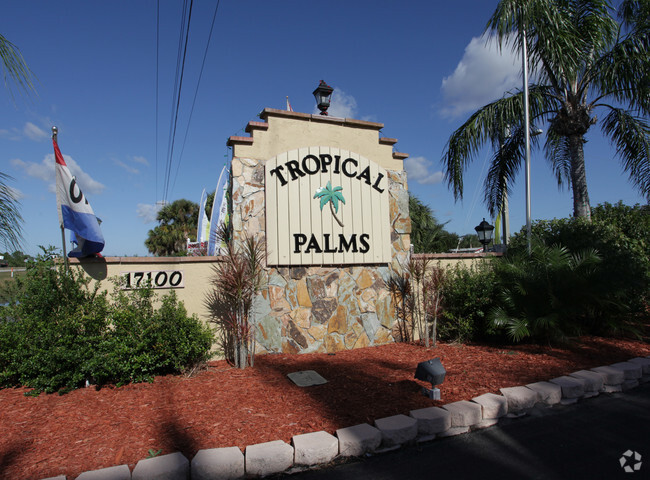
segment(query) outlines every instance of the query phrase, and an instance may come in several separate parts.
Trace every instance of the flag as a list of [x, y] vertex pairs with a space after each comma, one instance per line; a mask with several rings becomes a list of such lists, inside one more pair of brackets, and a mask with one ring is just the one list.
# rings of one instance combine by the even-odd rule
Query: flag
[[199, 205], [200, 207], [199, 214], [198, 218], [199, 218], [197, 230], [197, 242], [206, 242], [208, 238], [209, 233], [210, 225], [205, 208], [207, 200], [207, 195], [205, 189], [203, 189]]
[[71, 257], [83, 257], [98, 254], [103, 250], [105, 242], [99, 226], [99, 222], [86, 198], [77, 184], [75, 177], [71, 174], [65, 162], [55, 139], [53, 139], [53, 143], [55, 155], [56, 183], [57, 205], [60, 225], [74, 232], [78, 246], [67, 255]]
[[288, 97], [287, 95], [286, 97], [287, 111], [293, 112], [293, 110]]
[[226, 185], [229, 175], [229, 173], [224, 165], [220, 174], [211, 211], [209, 236], [208, 241], [208, 255], [212, 256], [221, 252], [217, 252], [217, 231], [224, 221], [220, 211], [227, 210], [226, 191]]

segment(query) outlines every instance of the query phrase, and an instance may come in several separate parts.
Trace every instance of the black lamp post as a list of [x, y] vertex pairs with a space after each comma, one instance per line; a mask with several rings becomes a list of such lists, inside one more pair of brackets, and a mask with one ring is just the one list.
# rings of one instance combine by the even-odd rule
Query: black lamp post
[[321, 115], [328, 115], [327, 110], [330, 105], [331, 96], [334, 89], [326, 84], [323, 80], [321, 80], [319, 86], [314, 90], [313, 94], [316, 100], [317, 106], [320, 111], [321, 111]]
[[490, 225], [484, 218], [482, 222], [474, 228], [477, 234], [480, 242], [483, 246], [485, 252], [487, 252], [487, 246], [492, 240], [493, 236], [494, 226]]

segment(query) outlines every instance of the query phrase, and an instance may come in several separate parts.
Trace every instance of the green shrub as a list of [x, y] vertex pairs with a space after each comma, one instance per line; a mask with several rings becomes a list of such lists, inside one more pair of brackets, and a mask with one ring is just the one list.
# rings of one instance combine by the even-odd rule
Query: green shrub
[[36, 392], [51, 392], [76, 388], [84, 384], [89, 375], [89, 365], [101, 340], [102, 332], [106, 330], [108, 307], [105, 294], [98, 292], [98, 284], [90, 287], [90, 280], [79, 271], [65, 272], [62, 266], [55, 267], [48, 254], [49, 250], [44, 250], [44, 254], [28, 270], [24, 278], [17, 278], [9, 306], [0, 310], [0, 386], [23, 385], [34, 388]]
[[458, 265], [448, 271], [442, 284], [442, 310], [438, 320], [438, 336], [441, 340], [463, 342], [491, 336], [494, 332], [487, 320], [488, 311], [492, 308], [495, 296], [494, 289], [494, 274], [492, 262], [486, 261], [470, 267]]
[[155, 298], [152, 287], [145, 287], [131, 291], [117, 290], [114, 295], [111, 310], [110, 329], [106, 332], [94, 358], [91, 371], [93, 381], [99, 384], [111, 382], [121, 384], [132, 382], [151, 381], [155, 375], [182, 372], [209, 358], [213, 332], [194, 315], [189, 317], [183, 304], [178, 301], [174, 290], [162, 297], [160, 308], [156, 310], [153, 305]]
[[[614, 205], [606, 203], [592, 209], [592, 221], [588, 222], [582, 218], [571, 218], [537, 221], [532, 226], [532, 235], [547, 246], [557, 245], [565, 247], [570, 252], [595, 250], [602, 260], [592, 284], [594, 292], [618, 306], [625, 306], [626, 315], [621, 317], [621, 308], [606, 308], [600, 312], [593, 311], [596, 332], [599, 322], [604, 330], [619, 326], [630, 318], [630, 314], [641, 315], [648, 297], [650, 281], [650, 243], [647, 237], [650, 227], [650, 211], [648, 206], [625, 206], [620, 202]], [[524, 251], [526, 247], [526, 234], [524, 229], [513, 238], [509, 251], [513, 253]], [[617, 318], [611, 316], [618, 311]]]
[[598, 292], [595, 283], [599, 272], [600, 258], [593, 249], [572, 254], [567, 248], [555, 245], [549, 247], [537, 241], [532, 244], [531, 253], [518, 251], [508, 253], [495, 267], [498, 295], [497, 305], [492, 309], [489, 316], [492, 323], [496, 328], [503, 328], [510, 339], [516, 342], [529, 337], [538, 341], [546, 341], [561, 340], [570, 335], [584, 334], [592, 328], [591, 322], [594, 313], [611, 307], [610, 302]]
[[154, 375], [181, 372], [208, 358], [212, 341], [212, 332], [195, 316], [189, 317], [182, 303], [178, 301], [174, 292], [162, 297], [160, 309], [154, 308], [155, 297], [153, 290], [149, 287], [127, 292], [119, 289], [110, 304], [105, 292], [99, 292], [98, 282], [91, 287], [89, 278], [78, 268], [65, 273], [63, 266], [55, 266], [46, 252], [30, 266], [24, 278], [18, 278], [11, 292], [10, 305], [0, 309], [0, 387], [21, 386], [33, 387], [33, 393], [65, 391], [83, 386], [88, 381], [99, 384], [110, 382], [123, 383], [150, 380]]

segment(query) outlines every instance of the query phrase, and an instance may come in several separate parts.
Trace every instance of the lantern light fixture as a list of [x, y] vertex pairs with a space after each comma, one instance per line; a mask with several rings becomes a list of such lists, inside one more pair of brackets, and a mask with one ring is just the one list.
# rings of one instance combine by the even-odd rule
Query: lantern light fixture
[[484, 252], [487, 252], [487, 245], [492, 241], [494, 230], [494, 226], [490, 225], [483, 217], [483, 221], [479, 225], [474, 228], [478, 236], [480, 242], [484, 248]]
[[330, 106], [331, 96], [334, 89], [325, 83], [325, 81], [321, 80], [318, 87], [314, 90], [313, 94], [316, 100], [317, 106], [320, 111], [321, 111], [320, 115], [328, 115], [327, 110]]

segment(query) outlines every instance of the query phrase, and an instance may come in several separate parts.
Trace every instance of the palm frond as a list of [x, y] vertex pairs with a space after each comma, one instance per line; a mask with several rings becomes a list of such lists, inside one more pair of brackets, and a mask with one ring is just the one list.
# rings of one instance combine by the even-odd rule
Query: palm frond
[[552, 169], [557, 181], [559, 189], [565, 187], [570, 188], [571, 184], [571, 153], [569, 147], [568, 138], [557, 134], [557, 133], [552, 127], [547, 133], [545, 145], [545, 156]]
[[588, 82], [596, 87], [599, 93], [595, 101], [604, 96], [610, 96], [620, 103], [642, 112], [646, 115], [650, 114], [650, 30], [633, 32], [615, 44], [598, 59], [587, 73], [586, 77]]
[[22, 231], [21, 224], [23, 220], [19, 210], [19, 204], [14, 191], [10, 187], [6, 185], [5, 181], [13, 178], [0, 172], [0, 241], [4, 244], [6, 248], [11, 248], [18, 250], [20, 246], [20, 242], [22, 238]]
[[[445, 180], [451, 188], [456, 199], [463, 199], [463, 173], [483, 145], [487, 143], [498, 145], [504, 140], [504, 127], [509, 126], [514, 133], [523, 125], [523, 92], [509, 92], [506, 96], [483, 107], [476, 112], [460, 127], [452, 134], [446, 146], [446, 150], [441, 161], [445, 172]], [[545, 86], [532, 85], [529, 90], [529, 103], [532, 120], [543, 119], [556, 101], [552, 96], [552, 89]]]
[[646, 199], [650, 199], [650, 126], [647, 120], [633, 115], [628, 111], [611, 107], [609, 112], [602, 122], [602, 131], [610, 137], [616, 146], [617, 153], [623, 165], [624, 170], [628, 173], [630, 180], [633, 184]]
[[32, 78], [33, 74], [26, 64], [18, 48], [8, 40], [4, 36], [0, 35], [0, 58], [3, 69], [3, 75], [5, 86], [11, 91], [9, 79], [13, 80], [19, 87], [27, 92], [34, 89]]

